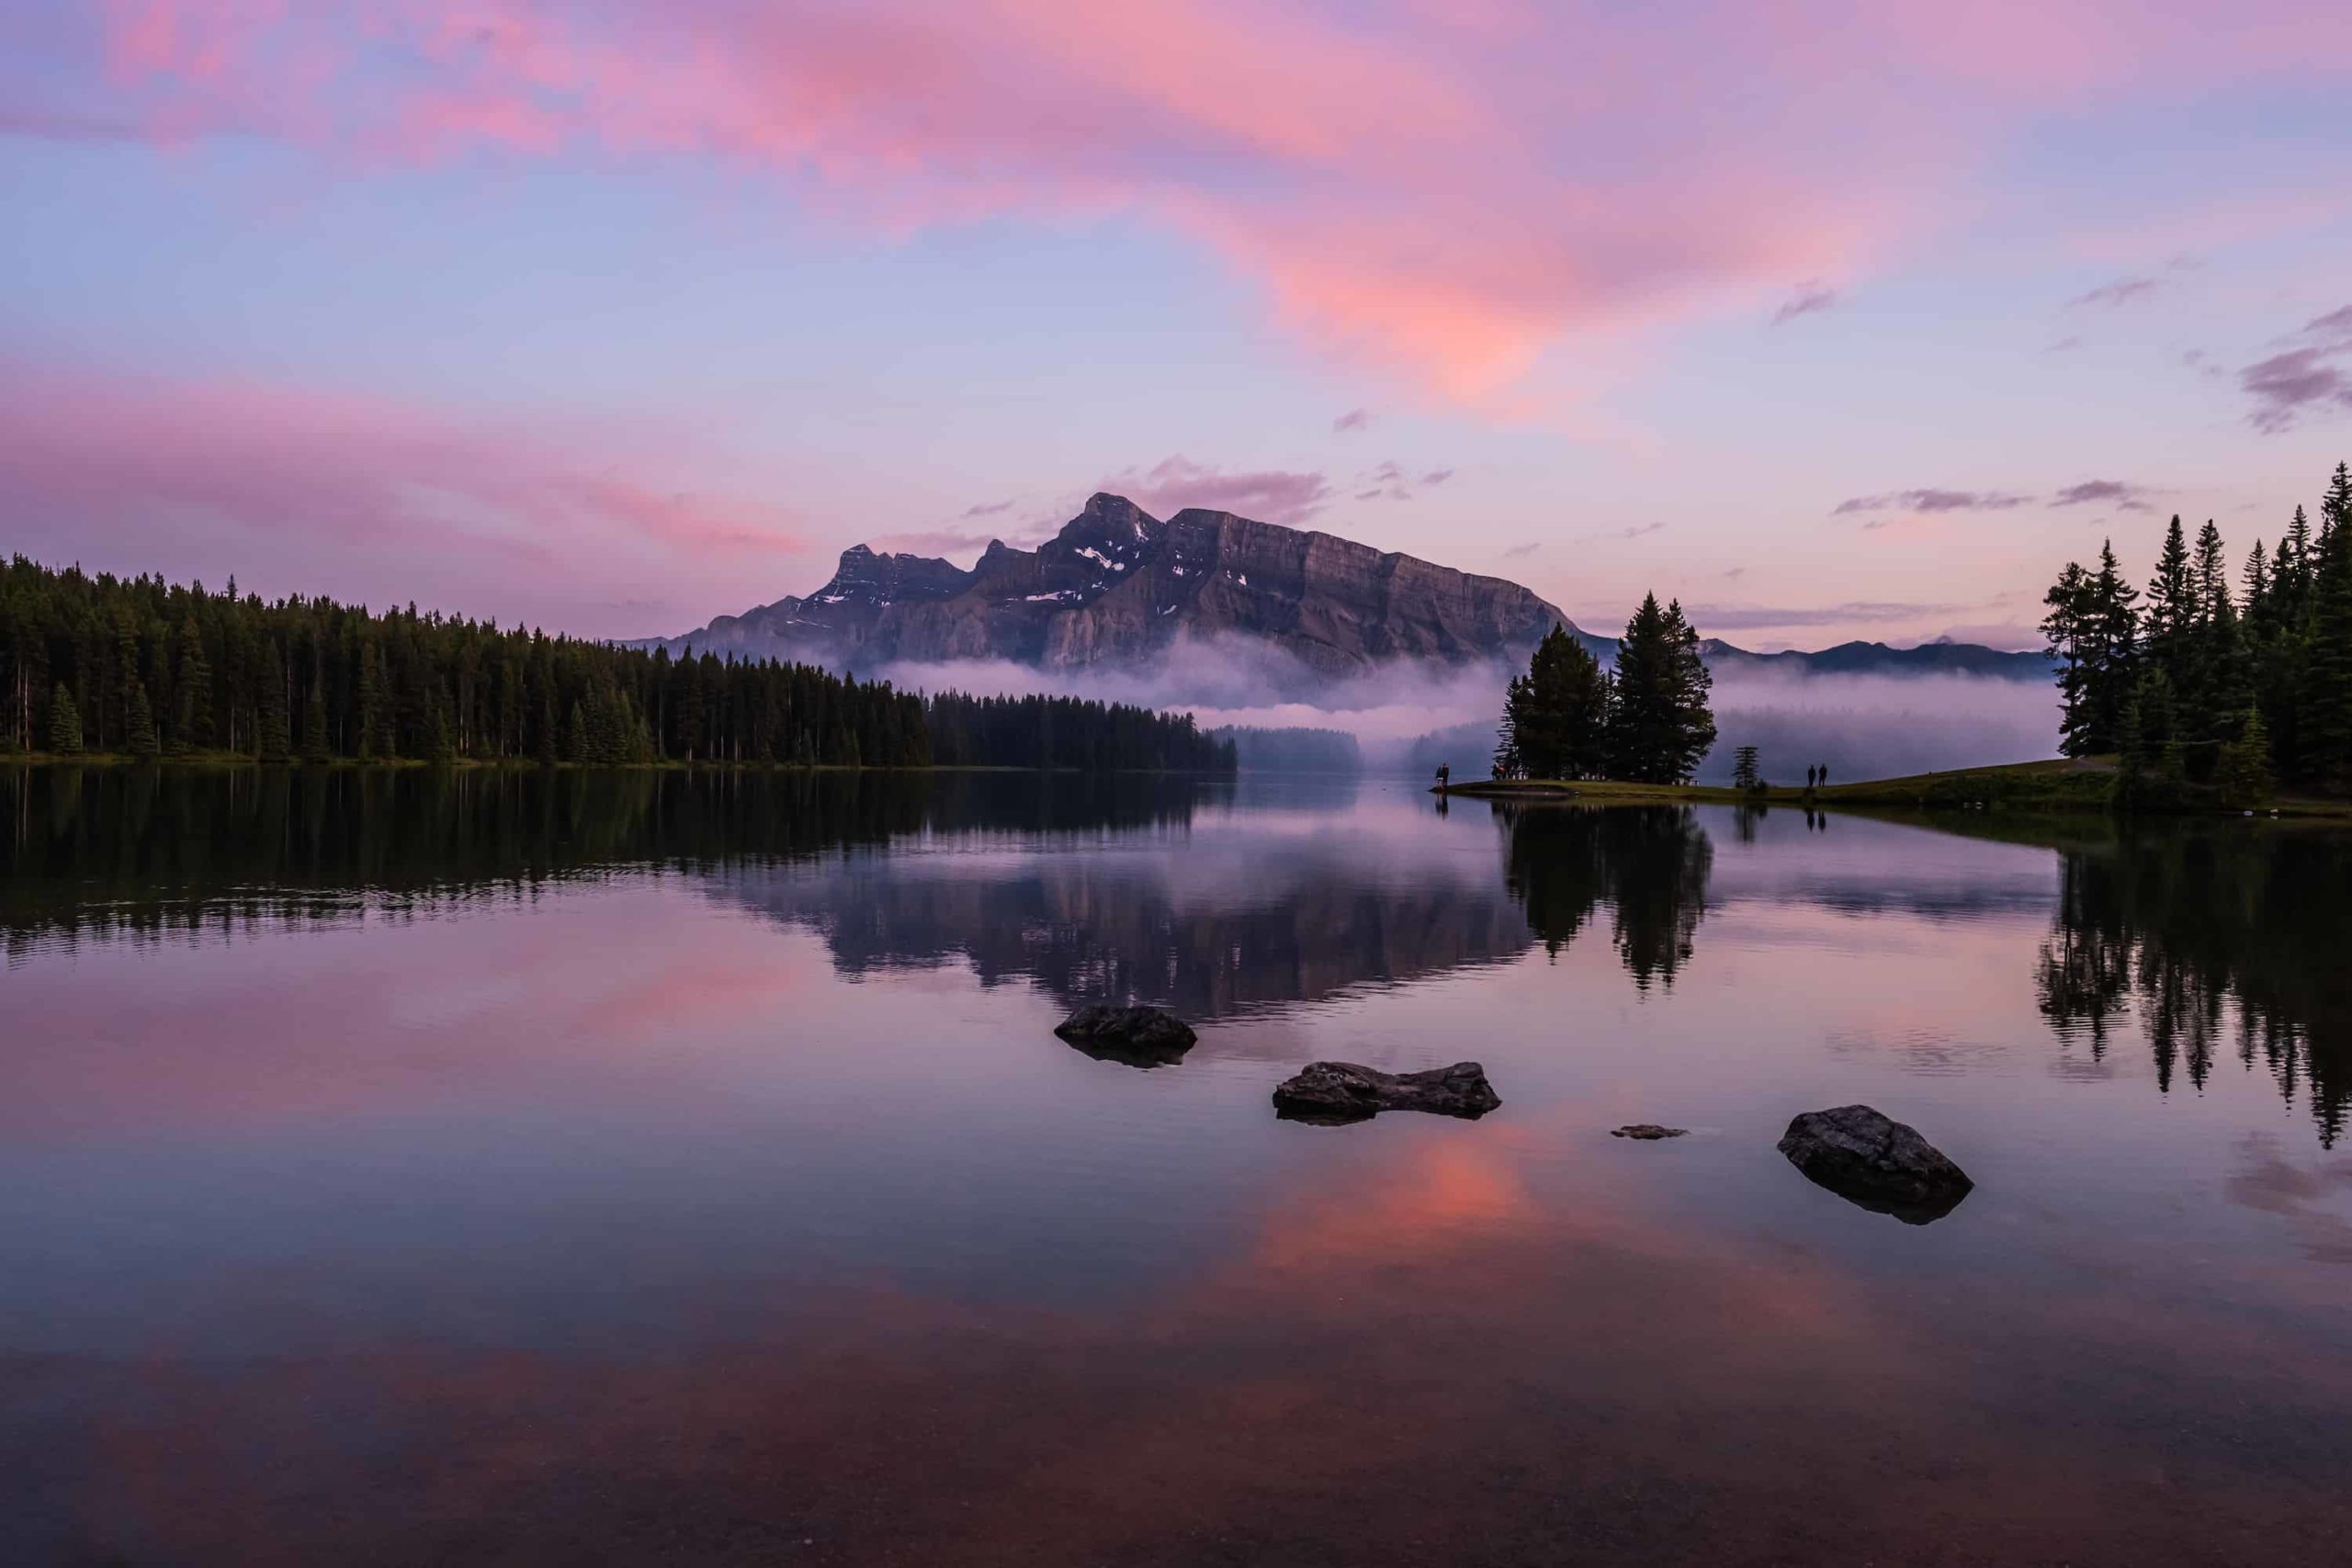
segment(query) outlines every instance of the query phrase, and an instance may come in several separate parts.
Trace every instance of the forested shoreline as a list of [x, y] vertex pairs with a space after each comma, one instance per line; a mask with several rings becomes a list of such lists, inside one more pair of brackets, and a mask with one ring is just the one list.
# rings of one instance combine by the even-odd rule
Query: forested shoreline
[[2128, 582], [2109, 544], [2092, 569], [2070, 562], [2045, 597], [2045, 629], [2064, 705], [2062, 750], [2068, 757], [2116, 756], [2119, 806], [2161, 808], [2214, 804], [2237, 809], [2265, 804], [2277, 784], [2334, 795], [2352, 795], [2352, 468], [2339, 462], [2322, 499], [2317, 529], [2300, 505], [2275, 549], [2257, 539], [2241, 563], [2235, 586], [2224, 540], [2210, 519], [2190, 543], [2177, 514], [2171, 521], [2144, 597]]
[[379, 613], [319, 597], [274, 600], [143, 576], [125, 579], [40, 565], [18, 555], [0, 570], [0, 755], [237, 758], [266, 762], [401, 761], [613, 765], [699, 762], [816, 767], [969, 766], [1231, 773], [1234, 749], [1204, 734], [1190, 716], [1066, 697], [927, 696], [804, 665], [638, 649], [408, 608]]

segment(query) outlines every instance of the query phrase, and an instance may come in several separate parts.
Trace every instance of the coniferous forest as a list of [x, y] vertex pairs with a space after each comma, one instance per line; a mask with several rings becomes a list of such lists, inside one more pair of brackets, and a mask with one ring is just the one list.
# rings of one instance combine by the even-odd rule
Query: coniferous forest
[[2208, 803], [2251, 807], [2267, 800], [2275, 784], [2333, 795], [2352, 794], [2352, 469], [2339, 463], [2322, 500], [2317, 528], [2300, 506], [2274, 549], [2257, 540], [2233, 571], [2223, 539], [2211, 520], [2189, 540], [2177, 515], [2172, 519], [2144, 596], [2132, 585], [2109, 545], [2093, 569], [2071, 562], [2047, 593], [2044, 624], [2063, 701], [2063, 751], [2072, 757], [2115, 755], [2119, 760], [2118, 804], [2154, 807]]
[[228, 754], [265, 761], [475, 761], [605, 765], [690, 761], [824, 766], [978, 766], [1232, 772], [1233, 750], [1201, 732], [1191, 716], [1073, 698], [925, 696], [802, 665], [647, 651], [404, 608], [379, 614], [322, 598], [268, 601], [235, 591], [47, 568], [17, 556], [0, 570], [0, 751], [152, 757]]

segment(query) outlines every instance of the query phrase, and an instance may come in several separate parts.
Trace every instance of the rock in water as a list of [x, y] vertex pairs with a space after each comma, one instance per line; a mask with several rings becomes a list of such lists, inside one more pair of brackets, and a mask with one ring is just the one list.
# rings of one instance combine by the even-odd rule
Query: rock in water
[[1646, 1141], [1673, 1138], [1687, 1135], [1688, 1129], [1668, 1127], [1652, 1123], [1634, 1123], [1612, 1129], [1611, 1135], [1618, 1137]]
[[1149, 1007], [1093, 1004], [1080, 1008], [1054, 1030], [1057, 1036], [1097, 1058], [1146, 1066], [1175, 1064], [1196, 1041], [1195, 1032], [1181, 1020], [1162, 1010]]
[[1894, 1121], [1869, 1106], [1857, 1104], [1802, 1114], [1794, 1118], [1777, 1147], [1807, 1179], [1859, 1205], [1914, 1224], [1926, 1224], [1949, 1213], [1973, 1190], [1970, 1177], [1911, 1127]]
[[1413, 1110], [1474, 1119], [1497, 1108], [1500, 1102], [1478, 1063], [1466, 1062], [1419, 1072], [1391, 1074], [1352, 1064], [1325, 1061], [1313, 1063], [1275, 1089], [1272, 1097], [1278, 1114], [1288, 1119], [1327, 1122], [1357, 1122], [1387, 1110]]

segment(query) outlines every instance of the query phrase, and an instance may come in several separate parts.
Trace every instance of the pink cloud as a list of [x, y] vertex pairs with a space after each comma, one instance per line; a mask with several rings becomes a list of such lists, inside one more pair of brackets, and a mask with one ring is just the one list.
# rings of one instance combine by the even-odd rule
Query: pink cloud
[[1187, 234], [1263, 287], [1276, 321], [1330, 353], [1397, 372], [1451, 398], [1494, 400], [1571, 339], [1581, 348], [1694, 312], [1768, 304], [1792, 276], [1845, 276], [1939, 224], [1991, 148], [2040, 112], [2113, 95], [2159, 96], [2254, 69], [2309, 72], [2352, 53], [2352, 17], [2290, 0], [2150, 8], [2123, 0], [1999, 0], [1979, 6], [1700, 4], [1664, 22], [1637, 7], [1492, 3], [1471, 11], [1406, 2], [1306, 12], [1266, 0], [973, 0], [952, 7], [889, 0], [846, 7], [762, 6], [745, 0], [591, 1], [554, 8], [520, 0], [375, 0], [362, 7], [297, 7], [274, 0], [110, 0], [100, 124], [129, 112], [160, 138], [235, 130], [312, 145], [363, 161], [438, 161], [470, 155], [706, 153], [777, 170], [801, 198], [893, 230], [1010, 212], [1136, 211]]
[[0, 514], [17, 549], [60, 561], [82, 557], [86, 542], [102, 537], [119, 559], [91, 564], [170, 567], [217, 581], [248, 560], [267, 559], [290, 588], [368, 596], [352, 570], [395, 568], [403, 597], [424, 590], [407, 581], [421, 570], [451, 605], [488, 614], [522, 602], [570, 610], [569, 630], [613, 598], [640, 591], [644, 572], [739, 575], [747, 564], [788, 554], [800, 544], [790, 520], [765, 504], [719, 493], [678, 491], [650, 476], [688, 468], [690, 457], [634, 424], [627, 431], [475, 419], [383, 400], [254, 380], [179, 381], [0, 357]]

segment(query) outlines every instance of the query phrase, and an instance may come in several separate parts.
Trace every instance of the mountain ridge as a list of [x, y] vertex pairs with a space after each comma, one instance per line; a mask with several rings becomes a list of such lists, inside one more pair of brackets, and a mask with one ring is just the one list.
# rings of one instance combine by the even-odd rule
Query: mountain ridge
[[[1565, 626], [1604, 661], [1614, 656], [1615, 638], [1589, 632], [1532, 590], [1505, 579], [1469, 573], [1316, 530], [1300, 530], [1210, 509], [1187, 508], [1162, 521], [1117, 494], [1099, 491], [1052, 537], [1030, 551], [993, 539], [969, 570], [936, 557], [876, 551], [862, 542], [842, 551], [834, 576], [809, 595], [787, 595], [675, 637], [640, 639], [632, 646], [793, 660], [848, 671], [994, 660], [1051, 672], [1148, 671], [1187, 644], [1227, 644], [1270, 656], [1294, 694], [1365, 675], [1398, 659], [1451, 666], [1519, 663], [1555, 623]], [[2048, 679], [2044, 657], [1944, 641], [1905, 649], [1857, 640], [1816, 652], [1756, 653], [1711, 637], [1701, 648], [1713, 669], [1803, 675], [1962, 673], [2004, 679]]]

